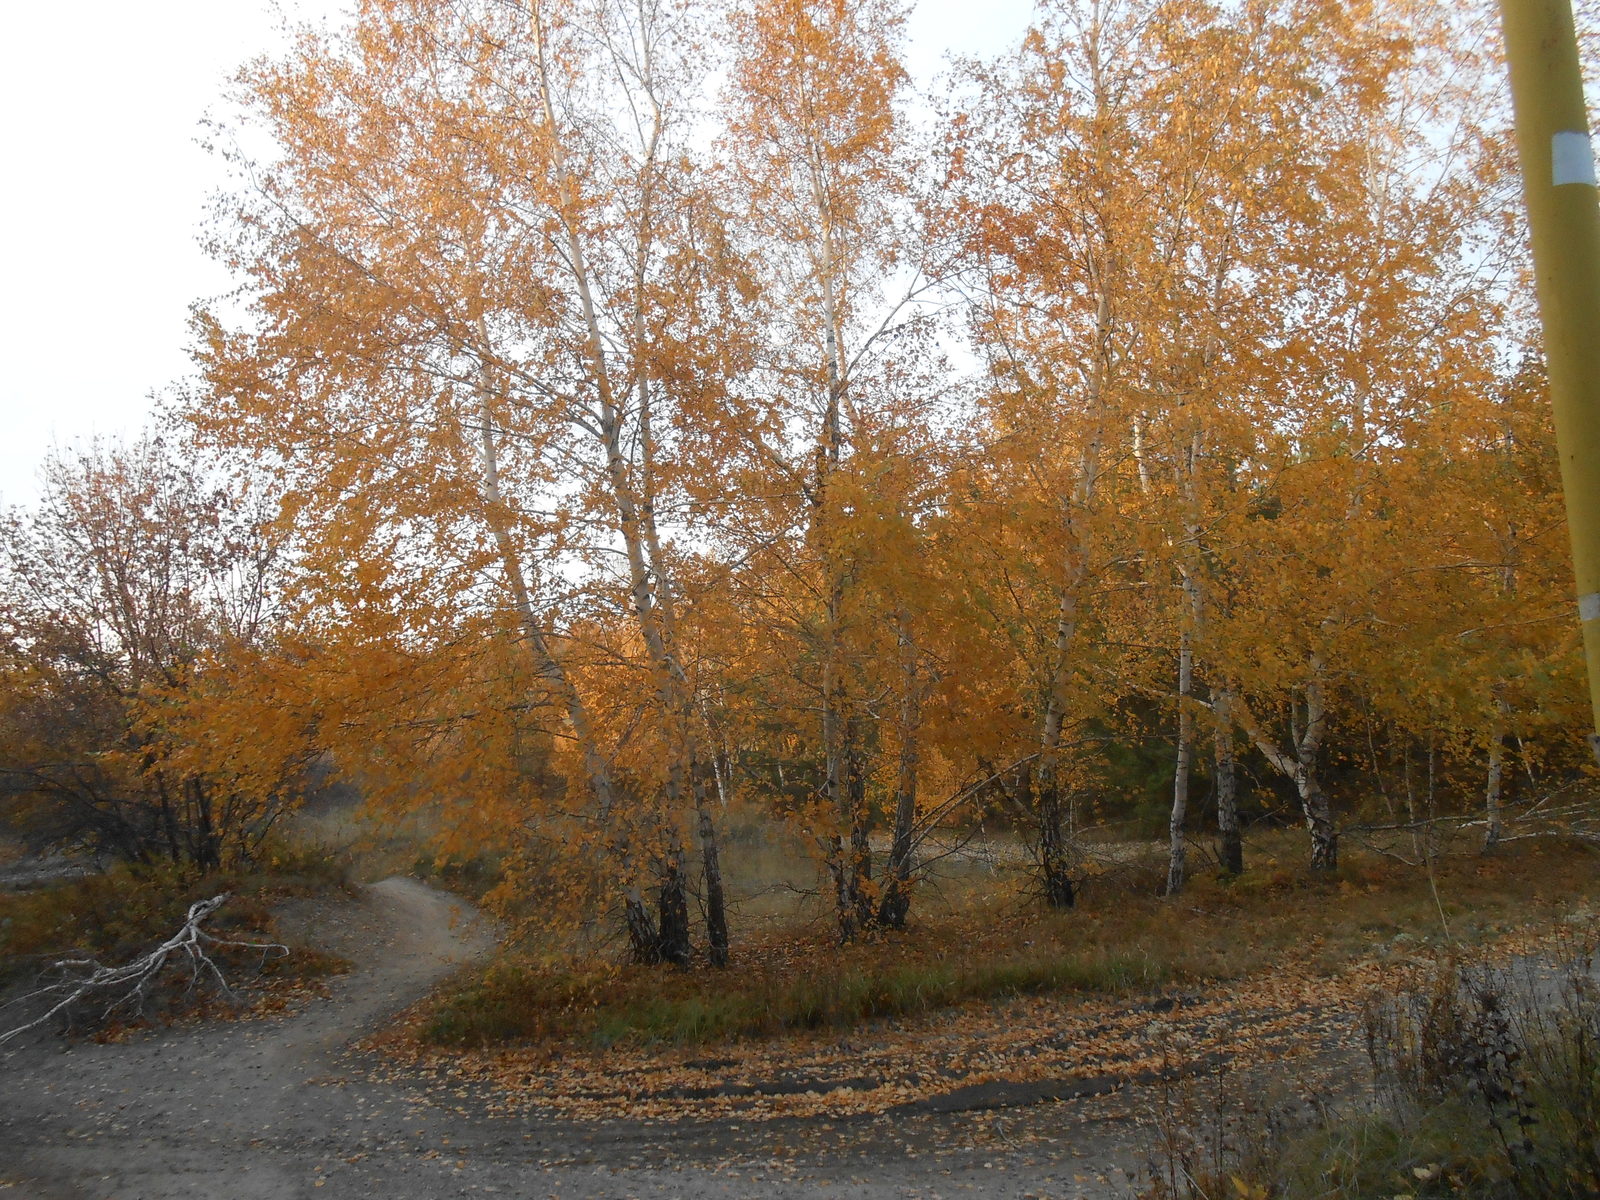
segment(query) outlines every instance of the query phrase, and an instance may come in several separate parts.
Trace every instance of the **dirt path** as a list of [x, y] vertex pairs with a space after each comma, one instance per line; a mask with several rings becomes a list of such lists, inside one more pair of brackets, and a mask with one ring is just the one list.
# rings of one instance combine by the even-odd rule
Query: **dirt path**
[[354, 961], [354, 970], [334, 983], [332, 995], [291, 1016], [166, 1030], [123, 1044], [36, 1044], [0, 1055], [0, 1193], [7, 1196], [274, 1200], [327, 1195], [422, 1200], [455, 1195], [501, 1194], [522, 1197], [849, 1197], [1128, 1197], [1128, 1169], [1142, 1162], [1147, 1135], [1135, 1126], [1128, 1096], [1113, 1092], [1057, 1101], [832, 1118], [574, 1121], [518, 1110], [490, 1085], [418, 1069], [398, 1071], [351, 1045], [422, 994], [453, 967], [490, 947], [491, 933], [456, 901], [413, 880], [391, 878], [347, 906], [299, 914], [310, 936]]

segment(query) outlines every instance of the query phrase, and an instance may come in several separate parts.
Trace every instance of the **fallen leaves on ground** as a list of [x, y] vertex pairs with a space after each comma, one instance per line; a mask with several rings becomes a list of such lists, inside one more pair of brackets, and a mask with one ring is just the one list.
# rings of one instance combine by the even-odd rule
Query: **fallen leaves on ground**
[[487, 1104], [496, 1111], [594, 1119], [660, 1120], [842, 1116], [879, 1113], [905, 1106], [927, 1108], [961, 1093], [975, 1110], [1027, 1103], [1028, 1089], [1009, 1095], [1004, 1086], [1056, 1082], [1090, 1096], [1124, 1085], [1191, 1075], [1218, 1065], [1250, 1065], [1354, 1047], [1361, 1002], [1374, 988], [1394, 986], [1413, 967], [1367, 963], [1330, 978], [1295, 965], [1230, 983], [1132, 999], [1087, 1000], [1080, 996], [1023, 998], [996, 1005], [973, 1004], [929, 1016], [777, 1039], [685, 1048], [593, 1049], [567, 1044], [473, 1051], [447, 1051], [422, 1047], [399, 1036], [380, 1039], [391, 1072], [469, 1097], [488, 1085]]

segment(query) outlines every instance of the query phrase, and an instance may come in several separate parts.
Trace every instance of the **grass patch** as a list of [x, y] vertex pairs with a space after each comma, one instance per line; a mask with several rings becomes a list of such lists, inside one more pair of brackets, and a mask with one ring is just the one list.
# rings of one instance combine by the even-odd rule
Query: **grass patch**
[[422, 1039], [435, 1044], [476, 1046], [544, 1038], [581, 1038], [599, 1046], [663, 1043], [688, 1044], [858, 1025], [869, 1021], [921, 1014], [967, 1002], [1069, 990], [1120, 992], [1150, 988], [1166, 981], [1157, 964], [1135, 955], [1078, 957], [1036, 956], [958, 964], [949, 956], [912, 953], [853, 955], [857, 961], [841, 969], [781, 969], [776, 953], [762, 966], [750, 964], [708, 979], [703, 975], [623, 967], [585, 971], [562, 970], [521, 960], [502, 961], [461, 982], [434, 1002], [421, 1028]]
[[1329, 973], [1363, 960], [1408, 957], [1445, 945], [1466, 946], [1525, 924], [1555, 922], [1596, 889], [1594, 852], [1583, 844], [1549, 841], [1511, 848], [1490, 860], [1464, 854], [1439, 861], [1431, 884], [1424, 872], [1379, 856], [1350, 851], [1339, 874], [1320, 878], [1298, 867], [1268, 866], [1235, 881], [1198, 876], [1180, 898], [1158, 899], [1159, 864], [1130, 864], [1089, 882], [1078, 910], [1045, 913], [1016, 876], [982, 874], [919, 897], [912, 929], [839, 948], [821, 925], [772, 927], [734, 944], [735, 964], [726, 970], [645, 968], [560, 958], [526, 942], [512, 946], [486, 967], [464, 973], [436, 995], [423, 1014], [417, 1033], [426, 1042], [457, 1047], [566, 1040], [598, 1045], [692, 1044], [853, 1025], [1028, 994], [1076, 992], [1113, 996], [1172, 984], [1233, 979], [1293, 961]]

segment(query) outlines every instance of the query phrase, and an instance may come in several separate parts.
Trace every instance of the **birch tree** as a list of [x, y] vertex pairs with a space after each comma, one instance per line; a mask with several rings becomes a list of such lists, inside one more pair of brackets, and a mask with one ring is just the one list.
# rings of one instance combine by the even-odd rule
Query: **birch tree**
[[993, 455], [1014, 475], [1018, 503], [1036, 528], [1023, 538], [1046, 557], [1031, 569], [1043, 591], [1034, 598], [1013, 592], [1031, 649], [1026, 673], [1035, 692], [1025, 703], [1034, 724], [1034, 753], [1016, 782], [1036, 833], [1040, 883], [1048, 905], [1069, 908], [1076, 900], [1066, 781], [1074, 725], [1094, 709], [1086, 676], [1097, 599], [1114, 565], [1130, 561], [1128, 506], [1138, 506], [1124, 365], [1138, 307], [1138, 250], [1122, 241], [1123, 224], [1136, 212], [1136, 189], [1120, 166], [1132, 157], [1135, 138], [1130, 89], [1138, 71], [1139, 15], [1118, 4], [1054, 5], [1003, 69], [981, 75], [982, 97], [973, 111], [961, 114], [950, 163], [961, 190], [945, 221], [965, 228], [966, 261], [978, 288], [974, 330], [994, 381], [985, 400]]
[[[286, 62], [258, 64], [242, 78], [243, 100], [281, 149], [226, 226], [220, 248], [247, 273], [256, 310], [251, 324], [234, 332], [211, 320], [202, 332], [215, 407], [194, 414], [208, 433], [279, 463], [299, 518], [360, 562], [429, 563], [434, 585], [468, 603], [509, 610], [543, 687], [559, 700], [593, 805], [595, 835], [617, 866], [633, 954], [642, 961], [689, 961], [687, 839], [698, 842], [710, 961], [727, 961], [728, 936], [714, 815], [705, 798], [702, 716], [681, 633], [682, 595], [672, 532], [722, 473], [703, 470], [739, 403], [728, 388], [740, 368], [740, 275], [691, 143], [703, 65], [691, 6], [443, 3], [362, 4], [347, 35], [306, 39]], [[586, 607], [614, 605], [629, 613], [659, 761], [649, 767], [649, 811], [627, 813], [599, 716], [569, 669], [568, 623]], [[642, 891], [648, 881], [657, 891], [653, 914]]]
[[[879, 920], [879, 890], [872, 880], [871, 830], [875, 807], [868, 795], [877, 718], [868, 691], [867, 648], [896, 621], [892, 609], [875, 611], [861, 575], [874, 556], [894, 557], [895, 547], [870, 540], [873, 481], [889, 478], [872, 452], [905, 413], [908, 373], [892, 365], [915, 311], [906, 305], [921, 285], [913, 278], [902, 290], [891, 280], [914, 269], [917, 254], [905, 244], [909, 189], [904, 118], [896, 110], [907, 79], [900, 61], [903, 15], [896, 4], [762, 0], [732, 15], [733, 58], [727, 95], [728, 152], [745, 205], [743, 225], [770, 280], [762, 375], [783, 429], [765, 445], [775, 490], [799, 504], [777, 523], [804, 532], [772, 541], [795, 580], [795, 603], [782, 623], [797, 636], [802, 687], [816, 716], [821, 767], [818, 789], [824, 862], [832, 884], [836, 924], [843, 941]], [[897, 898], [888, 906], [893, 924], [904, 920], [906, 850], [892, 870]], [[896, 789], [903, 799], [914, 794], [915, 752], [907, 747]], [[905, 683], [898, 725], [913, 721], [915, 682]], [[909, 671], [917, 652], [895, 633], [901, 665]], [[909, 821], [914, 798], [893, 807]], [[909, 831], [896, 822], [902, 851]]]

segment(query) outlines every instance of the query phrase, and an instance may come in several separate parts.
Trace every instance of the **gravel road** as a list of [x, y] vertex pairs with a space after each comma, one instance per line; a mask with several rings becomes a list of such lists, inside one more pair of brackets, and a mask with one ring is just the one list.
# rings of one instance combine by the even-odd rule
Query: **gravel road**
[[316, 942], [353, 960], [353, 970], [333, 982], [331, 995], [287, 1016], [169, 1028], [118, 1044], [60, 1043], [43, 1038], [0, 1054], [0, 1197], [275, 1199], [335, 1196], [415, 1200], [474, 1195], [610, 1200], [628, 1197], [835, 1197], [868, 1200], [892, 1197], [1125, 1197], [1145, 1139], [1115, 1097], [1030, 1105], [1020, 1109], [828, 1120], [654, 1122], [575, 1122], [506, 1115], [488, 1094], [420, 1074], [381, 1069], [372, 1052], [351, 1047], [460, 964], [486, 952], [494, 943], [491, 929], [457, 900], [411, 879], [394, 878], [369, 886], [357, 900], [288, 914]]

